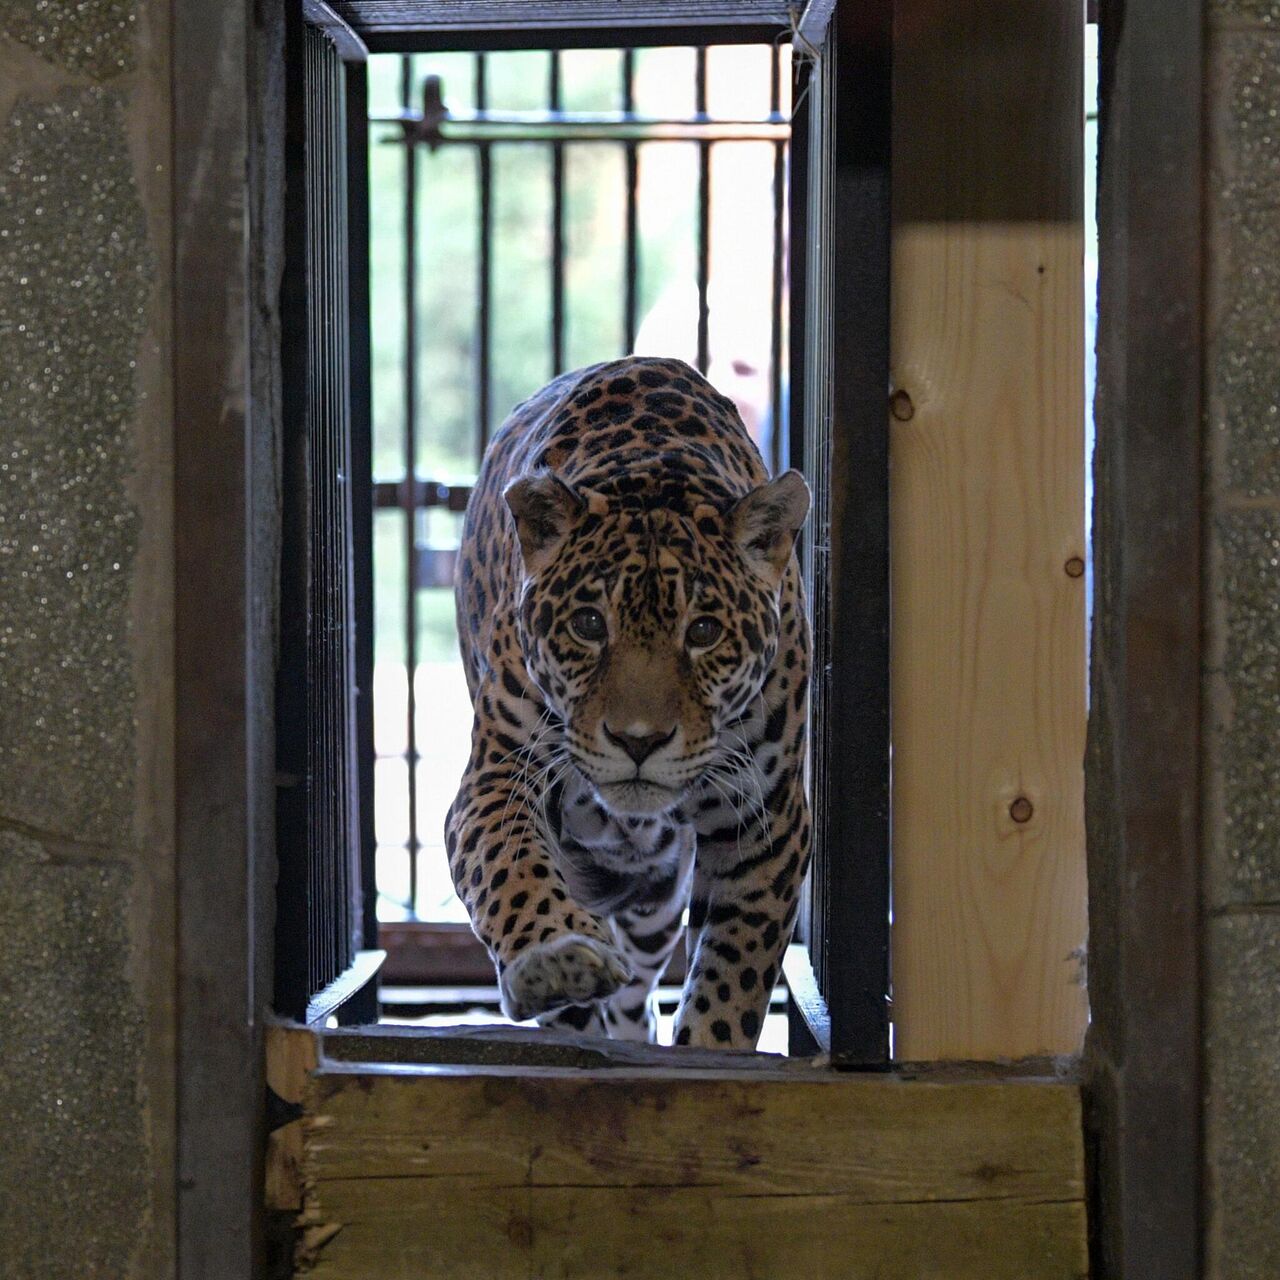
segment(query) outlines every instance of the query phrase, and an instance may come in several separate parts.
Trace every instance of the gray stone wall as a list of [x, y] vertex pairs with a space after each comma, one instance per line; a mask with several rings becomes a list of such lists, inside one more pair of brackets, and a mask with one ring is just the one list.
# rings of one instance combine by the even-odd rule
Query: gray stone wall
[[[160, 1277], [173, 1272], [173, 901], [172, 440], [170, 358], [169, 30], [167, 0], [0, 0], [0, 1113], [7, 1121], [0, 1152], [0, 1277]], [[1280, 664], [1280, 0], [1208, 0], [1208, 243], [1205, 875], [1207, 1263], [1212, 1280], [1280, 1277]], [[1106, 973], [1094, 973], [1095, 996], [1105, 996]]]
[[0, 1151], [0, 1275], [19, 1277], [159, 1277], [173, 1272], [173, 962], [171, 444], [167, 276], [170, 253], [168, 4], [154, 0], [0, 0], [0, 1114], [7, 1121]]
[[1280, 869], [1280, 0], [1213, 0], [1208, 9], [1206, 94], [1207, 124], [1206, 532], [1205, 817], [1204, 857], [1207, 1271], [1212, 1280], [1271, 1280], [1280, 1274]]

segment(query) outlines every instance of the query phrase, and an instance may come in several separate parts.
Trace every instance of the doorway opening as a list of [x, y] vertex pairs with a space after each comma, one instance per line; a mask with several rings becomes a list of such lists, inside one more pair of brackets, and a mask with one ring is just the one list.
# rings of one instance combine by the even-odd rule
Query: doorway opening
[[[458, 651], [452, 583], [463, 512], [488, 439], [513, 407], [560, 372], [631, 353], [676, 356], [695, 366], [735, 402], [772, 473], [789, 465], [789, 154], [792, 102], [791, 46], [781, 40], [765, 44], [373, 54], [368, 59], [368, 114], [374, 609], [374, 786], [378, 943], [389, 952], [381, 979], [384, 1018], [493, 1021], [499, 1015], [492, 969], [453, 890], [444, 850], [443, 822], [469, 751], [472, 713]], [[669, 1022], [682, 976], [678, 957], [662, 1007]]]
[[[311, 1024], [375, 1020], [378, 986], [403, 1015], [496, 1011], [491, 964], [455, 905], [438, 830], [461, 769], [463, 733], [452, 764], [427, 763], [428, 749], [447, 748], [450, 686], [459, 727], [468, 719], [458, 667], [424, 690], [425, 666], [455, 663], [450, 580], [461, 514], [486, 441], [513, 404], [563, 369], [633, 351], [681, 355], [737, 401], [772, 467], [799, 466], [813, 488], [813, 511], [799, 542], [814, 637], [809, 766], [815, 827], [811, 868], [785, 969], [790, 1050], [878, 1068], [889, 1059], [889, 719], [888, 436], [883, 397], [889, 378], [889, 8], [864, 16], [857, 55], [838, 59], [824, 8], [795, 24], [789, 10], [725, 8], [673, 27], [640, 4], [630, 28], [621, 9], [578, 10], [572, 27], [558, 8], [462, 16], [307, 0], [290, 46], [290, 255], [286, 272], [285, 539], [280, 572], [290, 626], [279, 660], [276, 1010]], [[683, 982], [678, 955], [666, 978]]]

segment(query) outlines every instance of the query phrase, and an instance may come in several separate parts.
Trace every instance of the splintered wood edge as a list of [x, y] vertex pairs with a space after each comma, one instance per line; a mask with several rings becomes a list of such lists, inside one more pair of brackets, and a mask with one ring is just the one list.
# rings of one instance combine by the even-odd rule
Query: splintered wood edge
[[[265, 1033], [265, 1066], [266, 1086], [285, 1104], [302, 1105], [309, 1075], [319, 1066], [320, 1038], [302, 1026], [268, 1024]], [[302, 1171], [304, 1156], [304, 1118], [300, 1115], [267, 1134], [264, 1170], [264, 1204], [269, 1211], [296, 1212], [301, 1209], [303, 1200]]]

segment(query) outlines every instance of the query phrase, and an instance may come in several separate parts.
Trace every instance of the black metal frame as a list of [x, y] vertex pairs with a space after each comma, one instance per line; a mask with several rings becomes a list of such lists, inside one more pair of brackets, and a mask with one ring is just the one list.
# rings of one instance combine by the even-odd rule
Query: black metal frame
[[[365, 56], [347, 59], [347, 195], [350, 275], [349, 292], [351, 327], [349, 354], [353, 544], [353, 581], [355, 620], [356, 723], [363, 939], [371, 945], [378, 937], [375, 853], [373, 720], [374, 618], [372, 437], [369, 194], [368, 180], [368, 130], [362, 125], [368, 113], [368, 74]], [[377, 1018], [376, 1000], [359, 1008], [358, 1012]]]
[[[416, 771], [418, 762], [416, 735], [417, 606], [418, 570], [416, 480], [417, 464], [416, 393], [417, 375], [416, 306], [417, 283], [417, 148], [410, 146], [405, 149], [404, 278], [405, 336], [404, 384], [404, 491], [398, 495], [405, 514], [403, 535], [406, 574], [404, 598], [407, 684], [406, 753], [409, 768], [408, 779], [409, 831], [409, 900], [413, 904], [417, 899], [419, 841], [418, 836]], [[413, 90], [410, 59], [402, 62], [401, 94], [403, 112], [410, 111]]]
[[[792, 158], [790, 274], [792, 347], [789, 444], [800, 445], [817, 500], [804, 551], [815, 629], [813, 774], [816, 820], [814, 873], [804, 921], [814, 977], [803, 1019], [840, 1065], [880, 1068], [889, 1064], [889, 914], [890, 906], [887, 456], [889, 245], [889, 119], [891, 0], [878, 0], [855, 15], [846, 7], [803, 73], [796, 97]], [[570, 29], [533, 23], [519, 30], [436, 28], [415, 34], [360, 31], [375, 50], [476, 50], [508, 48], [626, 47], [650, 42], [648, 30]], [[417, 424], [414, 418], [413, 306], [407, 315], [405, 482], [373, 487], [373, 505], [405, 509], [409, 571], [404, 582], [410, 620], [422, 574], [416, 567], [414, 518], [425, 505], [464, 506], [466, 491], [415, 478]], [[638, 132], [623, 137], [628, 171], [625, 326], [630, 339], [636, 323], [635, 257], [636, 147], [649, 120], [573, 121], [560, 111], [551, 123], [587, 130], [621, 124]], [[478, 145], [482, 157], [493, 140], [525, 124], [487, 110], [484, 72], [480, 69], [478, 110], [469, 117], [443, 121], [433, 139]], [[672, 27], [652, 43], [687, 44], [787, 38], [790, 26]], [[705, 54], [699, 54], [696, 117], [676, 124], [698, 140], [700, 185], [706, 194], [712, 137], [698, 135], [705, 126]], [[407, 151], [406, 291], [410, 300], [416, 287], [414, 145]], [[699, 361], [706, 363], [707, 230], [705, 212], [699, 226]], [[404, 76], [400, 123], [407, 138], [423, 128], [411, 106], [412, 86]], [[483, 252], [479, 262], [481, 310], [489, 315], [492, 263]], [[491, 178], [481, 165], [481, 235], [491, 214]], [[553, 350], [562, 352], [563, 304], [552, 307]], [[553, 52], [548, 90], [553, 113], [558, 108], [558, 57]], [[488, 372], [481, 370], [482, 431], [488, 432]], [[553, 202], [553, 241], [563, 246], [562, 207]], [[782, 393], [781, 366], [775, 357], [772, 393], [777, 415]], [[624, 106], [633, 108], [629, 56], [624, 59]], [[777, 190], [775, 246], [782, 244], [783, 195]], [[772, 280], [775, 305], [785, 292], [780, 263]], [[410, 681], [409, 752], [416, 756]], [[775, 323], [773, 354], [782, 351], [781, 324]], [[412, 671], [417, 628], [411, 624], [409, 660]], [[775, 112], [781, 96], [776, 74], [771, 94]], [[350, 18], [360, 4], [334, 6]], [[841, 763], [838, 783], [829, 772], [832, 761]], [[557, 143], [536, 131], [526, 140]], [[819, 13], [810, 32], [823, 30]]]
[[844, 5], [800, 91], [810, 104], [799, 164], [806, 170], [807, 207], [803, 309], [806, 348], [799, 360], [804, 398], [793, 410], [816, 500], [806, 562], [815, 651], [811, 704], [814, 855], [805, 920], [818, 1014], [807, 1018], [814, 1043], [826, 1048], [837, 1065], [883, 1069], [890, 1061], [890, 914], [891, 898], [888, 463], [889, 380], [891, 0], [869, 0], [856, 11]]
[[[287, 22], [286, 94], [287, 114], [285, 217], [293, 232], [285, 254], [283, 348], [284, 398], [280, 656], [277, 674], [277, 856], [274, 1008], [301, 1021], [337, 1013], [345, 1022], [376, 1019], [376, 996], [368, 984], [378, 964], [364, 946], [367, 928], [377, 924], [366, 890], [372, 886], [372, 546], [355, 531], [371, 525], [366, 183], [355, 167], [366, 154], [362, 138], [352, 151], [351, 108], [365, 105], [364, 49], [323, 4], [306, 0], [301, 10], [291, 7]], [[353, 231], [360, 234], [360, 248], [352, 255]]]
[[[625, 32], [634, 46], [691, 45], [710, 43], [768, 43], [791, 34], [797, 8], [771, 0], [573, 0], [568, 3], [540, 0], [470, 0], [464, 7], [455, 0], [334, 0], [334, 10], [361, 38], [371, 52], [483, 51], [620, 47], [619, 33]], [[810, 0], [797, 26], [811, 42], [819, 42], [835, 0]]]

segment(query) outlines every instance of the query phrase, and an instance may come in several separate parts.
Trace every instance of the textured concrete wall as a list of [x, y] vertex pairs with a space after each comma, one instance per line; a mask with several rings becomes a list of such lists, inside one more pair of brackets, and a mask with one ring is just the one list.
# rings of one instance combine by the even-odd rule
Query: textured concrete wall
[[0, 1149], [0, 1274], [18, 1277], [157, 1277], [173, 1272], [172, 835], [171, 427], [168, 326], [169, 206], [168, 4], [154, 0], [0, 0], [0, 1029], [0, 1110], [7, 1127]]
[[1280, 0], [1214, 0], [1209, 6], [1206, 83], [1208, 164], [1207, 533], [1205, 899], [1208, 1275], [1214, 1280], [1272, 1280], [1280, 1274], [1280, 888]]

